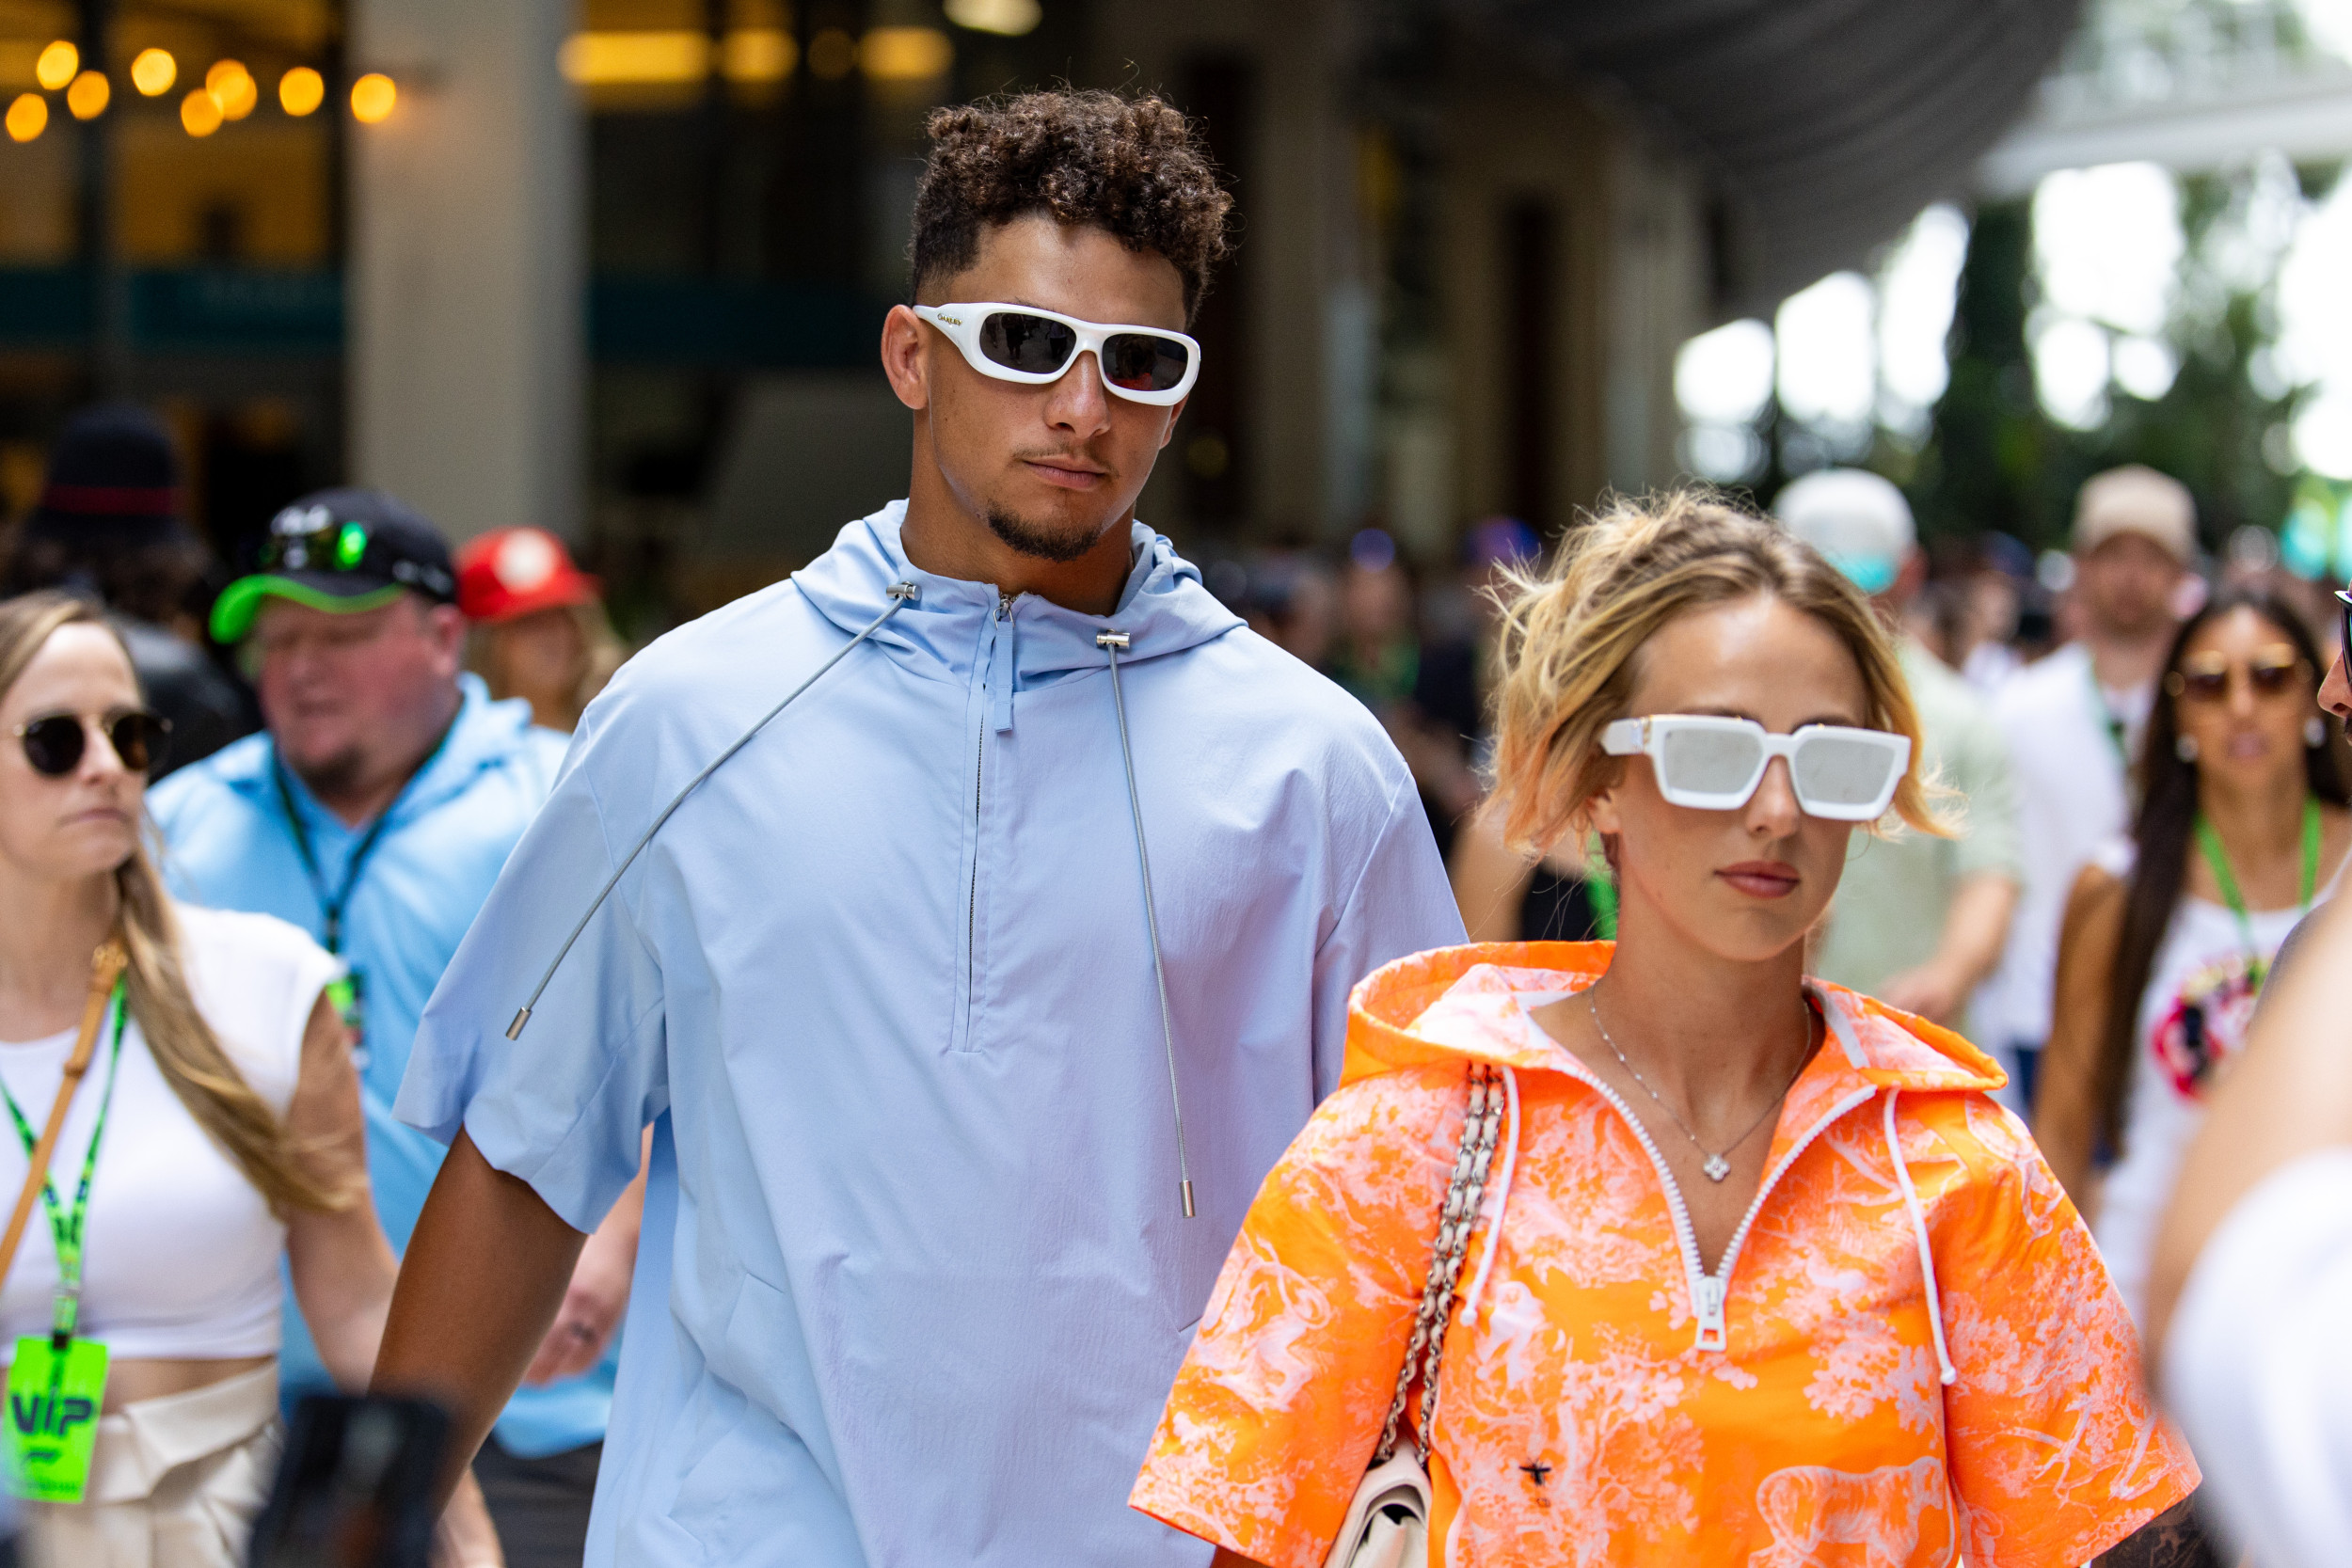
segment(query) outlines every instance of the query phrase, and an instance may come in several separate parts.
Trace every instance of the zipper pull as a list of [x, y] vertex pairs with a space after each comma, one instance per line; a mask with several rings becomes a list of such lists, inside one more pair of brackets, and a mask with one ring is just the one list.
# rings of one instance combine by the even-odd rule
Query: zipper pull
[[991, 668], [987, 678], [990, 689], [992, 727], [1000, 734], [1013, 729], [1013, 686], [1016, 674], [1014, 653], [1015, 626], [1011, 619], [1012, 597], [1000, 592], [997, 621], [991, 630]]
[[1693, 1306], [1699, 1322], [1695, 1348], [1701, 1350], [1722, 1351], [1726, 1348], [1725, 1307], [1727, 1292], [1726, 1282], [1714, 1275], [1699, 1275], [1693, 1286]]

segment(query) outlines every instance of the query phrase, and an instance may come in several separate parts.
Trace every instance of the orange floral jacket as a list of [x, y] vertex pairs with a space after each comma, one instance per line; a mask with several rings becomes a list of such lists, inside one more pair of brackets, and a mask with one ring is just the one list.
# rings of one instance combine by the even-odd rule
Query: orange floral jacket
[[1130, 1501], [1141, 1511], [1276, 1568], [1320, 1568], [1375, 1444], [1425, 1276], [1475, 1059], [1504, 1068], [1511, 1100], [1449, 1335], [1434, 1438], [1432, 1564], [1664, 1562], [1794, 1568], [1805, 1563], [2080, 1565], [2195, 1490], [2195, 1462], [2141, 1391], [2136, 1334], [2081, 1221], [2021, 1124], [1988, 1097], [2001, 1071], [1960, 1037], [1853, 992], [1813, 982], [1832, 1036], [1787, 1097], [1756, 1200], [1713, 1275], [1706, 1275], [1665, 1165], [1625, 1105], [1525, 1010], [1590, 984], [1608, 967], [1607, 944], [1534, 943], [1442, 949], [1386, 965], [1355, 990], [1343, 1088], [1321, 1107], [1264, 1183], [1219, 1278]]

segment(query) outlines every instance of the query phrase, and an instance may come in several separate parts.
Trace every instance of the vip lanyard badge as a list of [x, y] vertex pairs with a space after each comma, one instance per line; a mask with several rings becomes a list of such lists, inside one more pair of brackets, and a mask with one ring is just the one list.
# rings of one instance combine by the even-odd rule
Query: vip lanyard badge
[[[87, 1490], [109, 1361], [105, 1344], [77, 1337], [89, 1193], [119, 1070], [127, 1010], [124, 983], [117, 978], [112, 990], [113, 1025], [106, 1082], [70, 1208], [59, 1200], [54, 1181], [44, 1177], [40, 1192], [52, 1234], [58, 1273], [50, 1334], [18, 1338], [8, 1379], [7, 1480], [15, 1495], [39, 1501], [79, 1503]], [[0, 1082], [0, 1095], [30, 1160], [40, 1143], [11, 1092]]]

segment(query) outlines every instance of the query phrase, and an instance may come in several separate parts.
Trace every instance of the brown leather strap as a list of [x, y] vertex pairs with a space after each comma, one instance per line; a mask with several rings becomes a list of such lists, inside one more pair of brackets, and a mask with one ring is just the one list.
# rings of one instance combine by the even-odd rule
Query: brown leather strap
[[112, 990], [128, 959], [119, 940], [110, 940], [93, 952], [90, 987], [75, 1046], [68, 1060], [43, 1131], [31, 1154], [27, 1175], [4, 1236], [0, 1236], [0, 1281], [5, 1281], [44, 1184], [49, 1165], [73, 1097], [93, 1057], [96, 1040]]

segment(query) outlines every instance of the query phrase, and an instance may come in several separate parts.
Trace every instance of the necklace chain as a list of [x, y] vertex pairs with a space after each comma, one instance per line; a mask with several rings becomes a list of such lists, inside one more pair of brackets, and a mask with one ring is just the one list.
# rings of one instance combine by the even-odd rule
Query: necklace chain
[[1777, 1111], [1806, 1065], [1811, 1053], [1811, 1007], [1801, 998], [1801, 1006], [1805, 1013], [1806, 1049], [1786, 1085], [1751, 1125], [1720, 1151], [1710, 1151], [1681, 1115], [1645, 1079], [1616, 1044], [1600, 1017], [1596, 1001], [1588, 988], [1586, 995], [1588, 1012], [1604, 1043], [1624, 1069], [1703, 1156], [1702, 1171], [1712, 1181], [1721, 1183], [1732, 1170], [1726, 1156], [1745, 1143]]

